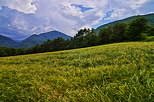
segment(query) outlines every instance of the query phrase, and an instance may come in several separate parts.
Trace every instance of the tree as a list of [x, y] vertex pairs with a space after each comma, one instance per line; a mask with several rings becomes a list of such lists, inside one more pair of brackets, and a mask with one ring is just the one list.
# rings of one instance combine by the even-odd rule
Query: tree
[[52, 46], [54, 51], [64, 50], [65, 48], [65, 41], [62, 37], [58, 37], [58, 38], [53, 40], [52, 43], [52, 45], [50, 46]]
[[150, 25], [147, 25], [145, 33], [149, 36], [154, 36], [154, 27]]
[[0, 57], [3, 57], [8, 56], [7, 51], [6, 53], [7, 48], [5, 47], [0, 47]]
[[91, 32], [90, 32], [85, 36], [85, 40], [86, 46], [93, 46], [98, 45], [99, 42], [99, 38], [94, 31], [94, 29], [92, 29]]
[[48, 40], [41, 45], [40, 44], [42, 51], [42, 52], [46, 52], [53, 51], [53, 46], [52, 45], [53, 41], [48, 39]]
[[25, 49], [20, 48], [22, 49], [13, 48], [1, 47], [0, 48], [0, 57], [10, 56], [21, 55], [26, 54], [26, 53]]
[[141, 40], [141, 36], [143, 35], [140, 35], [146, 31], [147, 21], [144, 17], [142, 17], [138, 16], [137, 18], [130, 22], [128, 29], [128, 32], [127, 32], [129, 36], [129, 40], [134, 41], [136, 41]]
[[95, 32], [94, 33], [94, 29], [85, 28], [78, 31], [78, 33], [74, 36], [75, 37], [71, 39], [69, 45], [70, 43], [70, 48], [80, 48], [89, 46], [93, 46], [96, 45], [97, 41], [98, 43], [98, 38]]
[[104, 44], [113, 42], [113, 30], [111, 25], [109, 25], [109, 26], [104, 28], [100, 30], [99, 34], [100, 44]]
[[21, 49], [17, 49], [17, 55], [22, 55], [26, 54], [26, 50], [23, 48], [19, 48]]
[[113, 41], [116, 42], [121, 42], [126, 40], [127, 38], [126, 31], [127, 27], [127, 23], [118, 23], [114, 25], [112, 29], [113, 29]]

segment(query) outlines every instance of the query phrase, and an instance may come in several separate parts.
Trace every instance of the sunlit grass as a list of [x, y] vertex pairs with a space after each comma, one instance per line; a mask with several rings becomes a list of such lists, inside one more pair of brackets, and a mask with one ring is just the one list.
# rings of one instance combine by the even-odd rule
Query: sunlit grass
[[74, 102], [72, 101], [81, 102], [113, 102], [117, 101], [124, 102], [128, 101], [131, 102], [150, 102], [154, 101], [154, 51], [154, 42], [134, 42], [130, 43], [124, 43], [112, 44], [94, 47], [85, 48], [65, 51], [27, 55], [10, 57], [0, 58], [0, 101], [9, 102], [23, 101], [32, 102], [40, 101], [41, 102], [50, 102], [54, 101], [65, 102]]

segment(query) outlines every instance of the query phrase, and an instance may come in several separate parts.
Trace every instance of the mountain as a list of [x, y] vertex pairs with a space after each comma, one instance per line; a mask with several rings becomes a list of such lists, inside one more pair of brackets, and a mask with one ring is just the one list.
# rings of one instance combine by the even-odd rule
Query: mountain
[[69, 36], [63, 33], [56, 31], [50, 31], [52, 32], [43, 33], [39, 35], [37, 35], [35, 34], [29, 37], [20, 43], [20, 47], [29, 48], [35, 45], [38, 45], [43, 43], [43, 42], [48, 40], [48, 39], [52, 40], [57, 38], [60, 37], [64, 38], [65, 39], [69, 39], [72, 37], [70, 36]]
[[[14, 40], [18, 42], [22, 42], [25, 38], [26, 40], [26, 41], [23, 42], [26, 42], [28, 40], [26, 38], [28, 37], [32, 34], [39, 34], [43, 32], [47, 32], [50, 31], [51, 28], [46, 29], [47, 26], [45, 22], [44, 24], [44, 21], [40, 20], [42, 18], [37, 17], [35, 14], [31, 13], [30, 14], [26, 14], [17, 10], [9, 8], [5, 6], [1, 6], [3, 7], [0, 7], [0, 34], [2, 34], [9, 37]], [[40, 41], [36, 41], [33, 45], [38, 44], [38, 42], [46, 41], [47, 38], [52, 39], [56, 38], [56, 35], [54, 34], [48, 35], [50, 34], [41, 34], [40, 36], [32, 35], [28, 41], [30, 40], [31, 41], [30, 39], [37, 38], [38, 40], [41, 39], [41, 40]], [[61, 34], [60, 33], [55, 31], [56, 32], [58, 37], [60, 36], [65, 38], [65, 35]], [[42, 40], [41, 36], [43, 36], [44, 40]], [[54, 33], [53, 31], [52, 33]]]
[[[115, 25], [117, 23], [129, 22], [136, 18], [137, 18], [137, 16], [133, 16], [131, 17], [130, 17], [120, 20], [115, 21], [101, 26], [96, 29], [95, 28], [96, 33], [99, 33], [100, 29], [101, 29], [108, 26], [109, 25]], [[154, 13], [150, 14], [144, 15], [141, 15], [141, 17], [145, 17], [148, 21], [148, 24], [154, 26]]]
[[24, 48], [29, 48], [36, 45], [42, 44], [43, 42], [48, 40], [48, 39], [52, 40], [57, 38], [60, 37], [64, 38], [65, 39], [69, 39], [72, 37], [70, 36], [69, 36], [63, 33], [56, 31], [50, 31], [52, 32], [43, 33], [39, 35], [37, 35], [35, 34], [29, 37], [21, 42], [17, 42], [13, 40], [10, 38], [0, 35], [0, 46], [9, 47]]
[[0, 35], [0, 46], [9, 47], [17, 47], [18, 45], [18, 43], [10, 38]]

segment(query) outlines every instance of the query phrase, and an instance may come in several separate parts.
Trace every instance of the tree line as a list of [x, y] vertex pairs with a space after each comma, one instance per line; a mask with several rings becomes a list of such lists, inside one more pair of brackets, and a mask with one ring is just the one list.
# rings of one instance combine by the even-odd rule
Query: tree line
[[130, 22], [126, 23], [118, 23], [114, 25], [110, 25], [107, 27], [101, 29], [99, 33], [100, 34], [96, 34], [94, 29], [85, 28], [78, 31], [78, 33], [73, 37], [71, 39], [65, 40], [64, 39], [60, 37], [56, 39], [52, 40], [49, 40], [45, 42], [42, 43], [44, 44], [34, 46], [26, 50], [27, 49], [20, 49], [12, 48], [0, 47], [0, 57], [9, 56], [21, 55], [28, 54], [38, 53], [65, 50], [79, 48], [88, 47], [93, 46], [106, 44], [118, 42], [135, 41], [145, 40], [147, 37], [148, 36], [153, 36], [154, 34], [154, 27], [151, 26], [147, 24], [147, 20], [143, 17], [139, 17], [141, 16], [138, 17]]

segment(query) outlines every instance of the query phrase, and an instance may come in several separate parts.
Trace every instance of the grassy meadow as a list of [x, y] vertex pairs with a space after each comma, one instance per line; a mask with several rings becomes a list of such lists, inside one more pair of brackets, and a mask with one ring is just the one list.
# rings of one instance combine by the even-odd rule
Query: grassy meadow
[[128, 42], [126, 43], [120, 43], [104, 45], [93, 47], [72, 50], [53, 52], [44, 53], [28, 55], [8, 57], [0, 57], [0, 102], [117, 102], [154, 102], [154, 42]]

